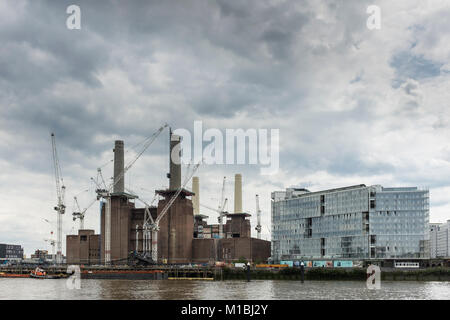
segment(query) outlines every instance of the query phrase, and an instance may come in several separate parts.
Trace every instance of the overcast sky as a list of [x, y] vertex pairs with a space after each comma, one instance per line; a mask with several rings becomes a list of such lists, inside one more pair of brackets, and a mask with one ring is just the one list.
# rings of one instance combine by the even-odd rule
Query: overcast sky
[[[205, 128], [280, 129], [280, 170], [273, 176], [261, 176], [258, 165], [204, 166], [199, 168], [201, 203], [217, 207], [223, 176], [227, 176], [228, 209], [233, 210], [233, 173], [243, 173], [244, 211], [255, 213], [255, 194], [259, 194], [263, 215], [263, 238], [270, 239], [270, 193], [293, 185], [306, 187], [313, 191], [357, 184], [392, 186], [417, 186], [430, 188], [430, 221], [439, 223], [450, 219], [450, 85], [450, 4], [448, 0], [328, 0], [296, 0], [214, 1], [210, 0], [160, 1], [86, 1], [0, 0], [0, 242], [22, 244], [28, 256], [36, 249], [52, 249], [44, 241], [56, 227], [56, 195], [51, 153], [50, 132], [55, 132], [62, 171], [67, 190], [67, 213], [64, 218], [64, 233], [77, 231], [78, 222], [72, 222], [73, 196], [78, 194], [82, 209], [95, 197], [90, 177], [96, 177], [96, 168], [112, 159], [114, 139], [124, 140], [126, 148], [141, 141], [166, 122], [173, 128], [193, 129], [193, 121], [200, 120]], [[126, 186], [147, 200], [151, 200], [155, 189], [168, 185], [168, 134], [166, 130], [138, 161], [126, 177]], [[81, 7], [81, 30], [68, 30], [66, 7], [75, 3]], [[373, 3], [381, 8], [381, 30], [368, 30], [366, 8]], [[87, 212], [85, 226], [99, 231], [99, 202]], [[112, 165], [103, 168], [107, 180], [112, 174]], [[218, 214], [204, 210], [214, 224]], [[130, 161], [135, 153], [128, 152], [125, 160]], [[254, 228], [256, 219], [254, 214], [251, 219]]]

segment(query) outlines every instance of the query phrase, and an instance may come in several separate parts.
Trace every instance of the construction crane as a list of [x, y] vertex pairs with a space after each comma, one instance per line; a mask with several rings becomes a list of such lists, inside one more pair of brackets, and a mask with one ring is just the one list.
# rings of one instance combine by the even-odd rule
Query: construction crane
[[175, 194], [171, 197], [169, 201], [158, 215], [154, 221], [147, 206], [146, 209], [146, 219], [149, 219], [144, 222], [144, 233], [150, 231], [151, 233], [151, 256], [153, 263], [157, 263], [158, 257], [158, 250], [157, 246], [158, 242], [158, 238], [159, 224], [162, 218], [163, 218], [182, 191], [195, 173], [203, 160], [203, 159], [194, 166], [191, 173], [187, 175], [182, 185], [176, 190]]
[[[111, 260], [110, 252], [111, 248], [111, 193], [115, 185], [123, 178], [126, 173], [134, 164], [154, 141], [160, 134], [169, 124], [165, 124], [157, 130], [153, 135], [146, 139], [143, 147], [139, 153], [136, 156], [123, 170], [118, 176], [114, 178], [113, 183], [109, 187], [102, 189], [97, 189], [97, 199], [103, 198], [105, 201], [105, 264], [110, 264]], [[103, 178], [100, 167], [98, 170], [98, 174], [102, 179], [104, 186], [106, 186]]]
[[200, 204], [202, 206], [210, 210], [217, 212], [219, 215], [218, 219], [219, 225], [219, 238], [223, 238], [224, 237], [223, 232], [223, 218], [228, 212], [223, 209], [226, 205], [228, 200], [226, 197], [223, 203], [223, 206], [219, 207], [219, 209], [217, 209], [210, 207], [206, 205]]
[[257, 232], [257, 238], [260, 239], [261, 239], [261, 232], [262, 228], [261, 223], [261, 212], [259, 204], [259, 196], [260, 195], [256, 194], [256, 208], [257, 220], [257, 224], [255, 228], [255, 229]]
[[221, 198], [217, 209], [212, 208], [205, 205], [201, 204], [200, 205], [206, 208], [214, 211], [218, 213], [219, 213], [218, 221], [219, 223], [219, 238], [223, 238], [224, 237], [223, 230], [223, 218], [228, 213], [224, 211], [225, 207], [227, 203], [228, 199], [224, 197], [225, 194], [226, 178], [224, 175], [223, 180], [221, 194]]
[[87, 207], [83, 210], [82, 211], [78, 203], [77, 197], [74, 197], [75, 202], [77, 206], [78, 210], [77, 212], [73, 212], [73, 221], [74, 221], [79, 218], [80, 222], [79, 230], [83, 230], [84, 228], [84, 218], [87, 210], [98, 200], [97, 198], [93, 199]]
[[57, 213], [57, 237], [56, 244], [57, 248], [56, 261], [57, 265], [62, 263], [62, 218], [65, 212], [65, 205], [64, 201], [65, 193], [65, 188], [58, 157], [57, 152], [56, 146], [55, 137], [54, 133], [51, 133], [52, 150], [53, 154], [53, 160], [55, 176], [56, 185], [57, 201], [57, 206], [54, 207]]
[[224, 237], [223, 232], [223, 217], [225, 216], [224, 209], [227, 201], [226, 197], [224, 200], [225, 189], [226, 183], [226, 178], [224, 175], [223, 180], [221, 195], [221, 201], [218, 208], [220, 212], [219, 215], [219, 237], [222, 238]]
[[[142, 229], [143, 227], [143, 236], [142, 243], [143, 241], [142, 250], [143, 254], [142, 254], [144, 258], [148, 258], [151, 254], [151, 232], [150, 227], [152, 219], [150, 211], [150, 208], [158, 197], [157, 193], [153, 198], [150, 204], [141, 198], [138, 197], [136, 193], [129, 189], [126, 189], [129, 193], [134, 195], [138, 201], [145, 205], [144, 214], [144, 219]], [[138, 226], [136, 226], [136, 253], [138, 253], [138, 243], [139, 239], [138, 234]]]
[[79, 195], [90, 190], [87, 189], [74, 196], [74, 205], [76, 205], [76, 210], [79, 210], [72, 213], [73, 217], [73, 221], [75, 221], [77, 219], [81, 220], [80, 221], [80, 228], [78, 229], [83, 230], [84, 228], [84, 215], [88, 208], [82, 211], [78, 202], [78, 195]]
[[[44, 241], [49, 243], [52, 247], [52, 259], [54, 263], [55, 261], [55, 247], [56, 241], [53, 239], [44, 239]], [[53, 232], [52, 233], [53, 235]]]

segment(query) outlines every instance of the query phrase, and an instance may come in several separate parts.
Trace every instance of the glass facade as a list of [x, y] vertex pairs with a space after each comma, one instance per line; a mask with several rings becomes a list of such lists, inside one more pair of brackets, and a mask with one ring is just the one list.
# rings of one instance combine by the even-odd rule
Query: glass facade
[[310, 192], [304, 189], [287, 189], [283, 198], [278, 190], [272, 197], [272, 258], [276, 261], [293, 259], [316, 258], [353, 258], [357, 259], [378, 258], [415, 258], [428, 257], [429, 192], [415, 188], [384, 188], [380, 186], [356, 186], [334, 189], [317, 192]]

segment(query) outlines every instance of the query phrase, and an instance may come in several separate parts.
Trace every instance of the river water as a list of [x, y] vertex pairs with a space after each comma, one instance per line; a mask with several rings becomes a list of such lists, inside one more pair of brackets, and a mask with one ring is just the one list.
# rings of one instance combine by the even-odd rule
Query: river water
[[366, 288], [365, 282], [357, 281], [308, 281], [303, 284], [299, 281], [262, 280], [244, 281], [205, 281], [171, 280], [104, 280], [82, 279], [80, 289], [68, 289], [65, 279], [46, 280], [32, 279], [20, 279], [0, 278], [0, 299], [28, 300], [33, 299], [68, 299], [72, 300], [123, 299], [131, 299], [180, 300], [188, 299], [229, 300], [265, 300], [279, 299], [286, 300], [329, 299], [369, 299], [373, 300], [406, 299], [450, 299], [450, 282], [436, 282], [382, 281], [380, 290], [370, 290]]

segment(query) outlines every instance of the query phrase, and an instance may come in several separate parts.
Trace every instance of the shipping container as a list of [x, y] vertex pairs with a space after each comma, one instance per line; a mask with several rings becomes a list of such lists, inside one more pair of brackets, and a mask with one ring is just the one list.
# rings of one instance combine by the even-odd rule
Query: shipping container
[[326, 261], [313, 261], [312, 264], [313, 267], [325, 267], [326, 265]]
[[334, 262], [334, 267], [353, 267], [353, 261], [343, 260], [341, 261], [337, 260], [335, 261]]
[[258, 264], [254, 267], [259, 268], [286, 268], [289, 266], [285, 264]]
[[280, 261], [280, 264], [284, 264], [289, 266], [287, 267], [293, 267], [293, 261]]

